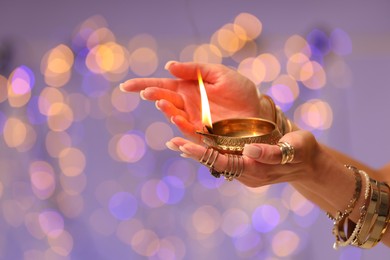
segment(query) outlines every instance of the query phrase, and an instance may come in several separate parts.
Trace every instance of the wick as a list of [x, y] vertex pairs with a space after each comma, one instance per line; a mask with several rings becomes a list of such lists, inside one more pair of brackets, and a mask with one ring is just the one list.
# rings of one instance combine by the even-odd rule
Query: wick
[[204, 128], [206, 128], [207, 132], [211, 134], [213, 134], [213, 130], [212, 127], [211, 127], [207, 125], [205, 125]]

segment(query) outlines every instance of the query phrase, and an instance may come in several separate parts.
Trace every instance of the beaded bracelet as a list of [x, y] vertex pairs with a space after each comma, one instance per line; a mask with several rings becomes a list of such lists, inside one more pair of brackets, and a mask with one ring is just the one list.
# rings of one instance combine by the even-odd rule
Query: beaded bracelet
[[[334, 225], [332, 231], [333, 235], [335, 236], [336, 240], [333, 246], [334, 249], [338, 249], [339, 247], [343, 247], [354, 243], [361, 228], [363, 224], [363, 220], [367, 211], [364, 203], [361, 209], [361, 217], [355, 225], [348, 219], [350, 212], [352, 212], [353, 208], [356, 204], [358, 197], [357, 197], [356, 201], [354, 200], [356, 193], [356, 188], [355, 190], [355, 196], [350, 200], [354, 203], [350, 203], [349, 205], [353, 205], [352, 209], [347, 209], [343, 212], [348, 212], [347, 214], [343, 214], [339, 211], [336, 215], [336, 217], [334, 220]], [[355, 174], [357, 173], [360, 177], [363, 175], [365, 180], [366, 186], [365, 190], [364, 195], [365, 200], [369, 199], [370, 193], [370, 183], [368, 175], [365, 172], [357, 170], [354, 166], [349, 169], [353, 169]], [[348, 235], [346, 235], [344, 229], [345, 221], [348, 221], [348, 229], [347, 231]], [[360, 192], [358, 192], [358, 193], [360, 197]], [[354, 231], [350, 231], [351, 228]], [[360, 189], [361, 191], [361, 184]]]
[[379, 204], [380, 196], [378, 185], [376, 181], [372, 179], [370, 179], [370, 187], [371, 185], [369, 199], [366, 200], [365, 204], [366, 210], [365, 214], [361, 214], [360, 218], [362, 221], [362, 225], [360, 229], [359, 233], [356, 239], [353, 244], [357, 246], [361, 246], [372, 231], [373, 224], [377, 219], [378, 214], [377, 213], [377, 208]]
[[[370, 178], [364, 171], [360, 170], [359, 173], [364, 176], [366, 185], [364, 195], [364, 203], [360, 210], [360, 216], [355, 225], [349, 218], [349, 213], [345, 214], [338, 212], [334, 221], [334, 226], [332, 230], [336, 238], [336, 242], [334, 244], [334, 248], [336, 249], [341, 246], [353, 245], [362, 248], [372, 248], [380, 241], [387, 229], [390, 218], [390, 188], [386, 183], [377, 181]], [[347, 220], [348, 223], [347, 234], [345, 232], [344, 227]]]
[[340, 211], [336, 212], [336, 214], [334, 218], [329, 212], [327, 212], [327, 216], [334, 221], [338, 221], [342, 219], [344, 216], [348, 216], [351, 213], [355, 206], [358, 199], [359, 199], [362, 187], [362, 180], [361, 175], [359, 171], [356, 167], [349, 165], [345, 165], [345, 167], [353, 171], [355, 178], [355, 188], [353, 196], [349, 202], [346, 209], [342, 212]]

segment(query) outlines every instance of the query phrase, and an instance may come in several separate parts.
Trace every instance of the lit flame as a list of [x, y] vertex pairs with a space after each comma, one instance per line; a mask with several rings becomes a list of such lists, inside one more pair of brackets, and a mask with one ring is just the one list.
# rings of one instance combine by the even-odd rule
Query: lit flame
[[206, 128], [211, 129], [212, 129], [212, 122], [211, 117], [210, 108], [207, 95], [205, 88], [199, 68], [197, 71], [199, 86], [201, 98], [202, 123]]

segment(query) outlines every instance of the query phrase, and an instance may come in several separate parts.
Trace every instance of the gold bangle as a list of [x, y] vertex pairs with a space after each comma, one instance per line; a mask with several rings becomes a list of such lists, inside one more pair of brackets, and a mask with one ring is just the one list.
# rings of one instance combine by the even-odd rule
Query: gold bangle
[[[334, 249], [338, 249], [340, 247], [344, 247], [349, 245], [353, 245], [360, 230], [363, 223], [362, 219], [360, 218], [356, 224], [349, 220], [347, 216], [344, 216], [338, 223], [337, 221], [337, 225], [334, 226], [333, 231], [336, 237], [336, 240], [333, 246]], [[348, 220], [348, 235], [349, 233], [348, 239], [344, 232], [344, 228], [345, 220]]]
[[383, 183], [387, 188], [389, 192], [387, 196], [389, 197], [389, 208], [386, 220], [385, 225], [380, 236], [380, 240], [381, 239], [387, 230], [390, 219], [390, 186], [386, 183], [383, 182]]
[[[359, 173], [364, 177], [366, 185], [364, 195], [364, 203], [360, 210], [360, 216], [355, 225], [349, 218], [349, 214], [354, 210], [349, 210], [350, 206], [355, 204], [352, 198], [348, 207], [343, 213], [338, 211], [334, 220], [334, 225], [332, 231], [336, 238], [333, 248], [337, 249], [338, 247], [351, 245], [366, 249], [371, 248], [378, 244], [386, 231], [390, 220], [390, 188], [386, 183], [377, 181], [370, 178], [364, 171], [360, 170]], [[347, 231], [344, 230], [347, 223]], [[356, 168], [351, 168], [356, 172]]]
[[385, 231], [386, 231], [389, 214], [389, 186], [386, 184], [381, 182], [377, 182], [377, 184], [380, 196], [379, 197], [379, 201], [378, 205], [376, 209], [377, 217], [375, 222], [372, 227], [372, 229], [367, 239], [363, 243], [359, 244], [359, 247], [366, 248], [371, 248], [375, 246], [381, 239]]
[[[334, 249], [338, 249], [340, 247], [349, 245], [354, 244], [357, 238], [358, 234], [361, 229], [367, 211], [366, 208], [366, 202], [361, 209], [361, 215], [359, 219], [356, 224], [348, 219], [350, 212], [346, 214], [342, 214], [340, 211], [336, 214], [336, 218], [334, 220], [334, 225], [332, 231], [336, 239], [336, 240], [333, 246]], [[371, 195], [371, 187], [369, 178], [367, 174], [363, 171], [358, 171], [359, 176], [363, 175], [366, 185], [364, 195], [365, 201], [369, 200], [369, 196]], [[344, 232], [345, 221], [348, 221], [348, 231], [347, 229], [348, 237]], [[356, 204], [356, 201], [352, 203], [352, 204]], [[354, 201], [353, 199], [350, 201]], [[357, 168], [352, 168], [355, 169]]]
[[367, 206], [366, 211], [364, 216], [361, 216], [362, 222], [362, 226], [360, 230], [356, 239], [353, 244], [360, 247], [366, 242], [367, 238], [371, 233], [372, 232], [373, 224], [377, 219], [378, 216], [377, 211], [379, 204], [380, 199], [380, 195], [377, 183], [378, 182], [370, 178], [371, 191], [370, 198], [365, 202], [366, 208]]
[[292, 131], [292, 124], [291, 122], [286, 116], [281, 109], [277, 106], [276, 107], [276, 114], [277, 122], [274, 123], [277, 123], [280, 131], [282, 135], [284, 135]]

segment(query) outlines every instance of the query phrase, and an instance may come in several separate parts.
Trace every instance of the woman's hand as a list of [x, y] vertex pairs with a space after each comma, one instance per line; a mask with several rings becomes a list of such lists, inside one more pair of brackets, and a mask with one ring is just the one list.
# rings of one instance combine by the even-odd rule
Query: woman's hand
[[[258, 187], [266, 185], [284, 182], [307, 182], [312, 183], [317, 182], [320, 177], [320, 172], [317, 168], [317, 160], [324, 156], [320, 156], [321, 150], [320, 146], [312, 134], [307, 131], [295, 131], [282, 136], [281, 142], [288, 142], [294, 149], [294, 159], [289, 163], [281, 165], [282, 154], [278, 145], [272, 145], [260, 143], [249, 144], [245, 146], [243, 151], [244, 171], [237, 180], [250, 187]], [[179, 137], [176, 137], [166, 144], [170, 149], [181, 152], [183, 157], [187, 157], [199, 161], [207, 148]], [[228, 159], [226, 155], [220, 154], [217, 159], [213, 167], [217, 172], [223, 172], [228, 166]]]
[[121, 89], [128, 92], [140, 92], [141, 97], [146, 100], [155, 101], [158, 109], [162, 111], [169, 120], [176, 125], [183, 134], [193, 140], [200, 141], [199, 136], [195, 134], [196, 130], [200, 130], [203, 128], [201, 120], [201, 105], [197, 75], [197, 70], [200, 70], [205, 86], [210, 106], [212, 121], [216, 121], [228, 118], [241, 117], [262, 117], [268, 119], [273, 120], [271, 107], [269, 103], [262, 106], [260, 105], [258, 92], [256, 86], [248, 79], [237, 72], [225, 66], [218, 64], [206, 64], [189, 62], [185, 63], [173, 61], [167, 63], [165, 67], [177, 79], [161, 78], [137, 78], [128, 80], [120, 85]]

